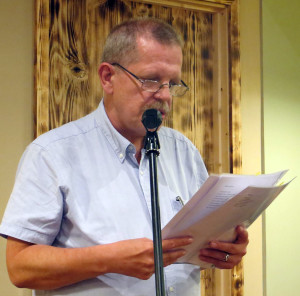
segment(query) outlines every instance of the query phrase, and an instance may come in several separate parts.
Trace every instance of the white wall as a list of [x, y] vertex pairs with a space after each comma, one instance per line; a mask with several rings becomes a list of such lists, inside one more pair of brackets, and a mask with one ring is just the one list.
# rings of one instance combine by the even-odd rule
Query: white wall
[[[1, 42], [0, 53], [1, 76], [0, 83], [0, 137], [1, 141], [0, 150], [0, 182], [1, 186], [0, 207], [0, 219], [1, 219], [13, 185], [16, 170], [19, 159], [26, 146], [33, 139], [33, 116], [32, 112], [33, 92], [33, 0], [0, 0], [0, 38]], [[5, 249], [6, 241], [0, 237], [0, 296], [9, 296], [26, 295], [28, 291], [15, 288], [10, 282], [7, 275], [5, 260]]]
[[300, 240], [300, 178], [300, 55], [300, 25], [299, 21], [300, 1], [296, 0], [283, 1], [275, 0], [263, 0], [263, 63], [264, 107], [265, 161], [265, 171], [270, 172], [285, 169], [291, 169], [285, 179], [286, 181], [293, 177], [298, 176], [269, 208], [265, 214], [266, 279], [265, 284], [266, 296], [299, 296], [300, 286], [298, 267], [300, 263], [300, 254], [299, 250]]

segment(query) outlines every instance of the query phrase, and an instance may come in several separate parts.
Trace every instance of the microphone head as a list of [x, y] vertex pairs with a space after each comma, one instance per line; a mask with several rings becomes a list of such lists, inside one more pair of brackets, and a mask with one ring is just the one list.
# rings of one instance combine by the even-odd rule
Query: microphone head
[[142, 118], [142, 122], [144, 126], [147, 130], [156, 129], [161, 125], [162, 121], [162, 115], [160, 111], [155, 109], [147, 109], [143, 114]]

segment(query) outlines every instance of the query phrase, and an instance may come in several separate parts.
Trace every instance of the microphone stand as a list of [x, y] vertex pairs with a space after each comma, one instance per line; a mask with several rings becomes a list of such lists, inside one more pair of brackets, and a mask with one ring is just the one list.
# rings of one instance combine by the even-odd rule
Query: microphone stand
[[159, 201], [157, 179], [157, 159], [159, 152], [160, 146], [158, 136], [156, 131], [150, 131], [146, 128], [147, 131], [145, 139], [145, 146], [146, 154], [149, 158], [150, 179], [151, 199], [152, 218], [153, 238], [155, 268], [155, 272], [156, 296], [164, 296], [165, 294], [164, 278], [163, 265], [162, 246], [161, 231], [161, 225], [160, 214]]

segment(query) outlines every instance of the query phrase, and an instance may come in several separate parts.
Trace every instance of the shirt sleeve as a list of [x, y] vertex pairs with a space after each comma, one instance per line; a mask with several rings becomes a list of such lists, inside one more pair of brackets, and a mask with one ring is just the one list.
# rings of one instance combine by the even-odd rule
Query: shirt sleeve
[[3, 218], [0, 228], [0, 234], [4, 237], [10, 236], [18, 239], [36, 244], [44, 244], [51, 245], [59, 231], [63, 213], [63, 194], [59, 182], [58, 170], [55, 167], [54, 162], [51, 158], [48, 151], [39, 145], [32, 143], [26, 150], [23, 155], [19, 164], [14, 187], [5, 212]]

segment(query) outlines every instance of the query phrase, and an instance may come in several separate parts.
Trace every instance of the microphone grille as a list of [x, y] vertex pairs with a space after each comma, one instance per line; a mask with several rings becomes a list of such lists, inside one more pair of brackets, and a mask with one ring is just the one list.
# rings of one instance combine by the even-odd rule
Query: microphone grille
[[156, 129], [161, 125], [162, 121], [162, 115], [160, 111], [155, 109], [147, 109], [143, 114], [142, 118], [142, 122], [146, 129]]

